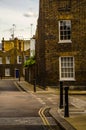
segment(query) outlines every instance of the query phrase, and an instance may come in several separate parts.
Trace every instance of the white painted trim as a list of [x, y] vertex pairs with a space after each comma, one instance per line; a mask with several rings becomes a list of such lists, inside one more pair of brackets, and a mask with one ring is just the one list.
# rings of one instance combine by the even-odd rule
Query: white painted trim
[[61, 40], [60, 37], [60, 21], [70, 21], [71, 23], [71, 20], [60, 20], [58, 21], [59, 29], [59, 42], [57, 43], [72, 43], [71, 39], [67, 40]]
[[6, 64], [10, 64], [10, 56], [8, 60], [8, 55], [6, 58]]
[[2, 64], [2, 57], [0, 57], [0, 64]]
[[59, 43], [72, 43], [72, 41], [70, 40], [59, 40], [58, 44]]
[[[75, 60], [73, 56], [62, 56], [60, 57], [59, 58], [59, 77], [60, 81], [75, 81]], [[73, 57], [73, 78], [69, 77], [71, 78], [62, 78], [61, 75], [61, 58], [63, 57]]]
[[22, 62], [19, 62], [19, 56], [21, 56], [22, 59], [22, 56], [20, 54], [18, 57], [17, 55], [17, 64], [22, 64]]
[[5, 68], [5, 76], [10, 76], [10, 68]]

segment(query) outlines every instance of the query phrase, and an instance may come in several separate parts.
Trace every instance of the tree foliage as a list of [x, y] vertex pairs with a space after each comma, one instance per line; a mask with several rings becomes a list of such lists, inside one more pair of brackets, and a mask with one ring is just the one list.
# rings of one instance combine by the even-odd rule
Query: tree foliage
[[29, 57], [29, 59], [24, 62], [24, 67], [29, 67], [35, 64], [35, 57]]

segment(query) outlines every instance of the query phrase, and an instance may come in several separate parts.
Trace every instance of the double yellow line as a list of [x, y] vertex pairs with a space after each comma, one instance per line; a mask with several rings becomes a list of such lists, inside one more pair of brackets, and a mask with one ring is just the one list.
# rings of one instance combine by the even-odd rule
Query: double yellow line
[[44, 125], [49, 127], [49, 130], [53, 130], [51, 127], [49, 122], [44, 114], [45, 110], [49, 109], [49, 107], [44, 107], [39, 110], [39, 114], [44, 124]]

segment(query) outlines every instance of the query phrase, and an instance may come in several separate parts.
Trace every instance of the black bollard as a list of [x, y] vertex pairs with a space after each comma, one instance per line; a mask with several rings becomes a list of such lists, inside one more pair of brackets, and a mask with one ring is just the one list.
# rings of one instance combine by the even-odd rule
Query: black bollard
[[65, 100], [64, 113], [64, 117], [69, 117], [69, 108], [68, 97], [68, 93], [69, 87], [67, 86], [64, 87], [65, 93]]
[[34, 92], [36, 92], [36, 79], [34, 79]]
[[20, 71], [19, 73], [19, 82], [20, 80]]
[[63, 108], [63, 83], [64, 82], [60, 81], [60, 107], [59, 105], [60, 109]]

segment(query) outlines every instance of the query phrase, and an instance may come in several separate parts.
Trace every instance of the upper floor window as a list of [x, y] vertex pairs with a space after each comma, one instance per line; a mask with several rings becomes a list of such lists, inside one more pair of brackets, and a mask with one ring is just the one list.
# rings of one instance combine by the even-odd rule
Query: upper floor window
[[10, 56], [7, 56], [6, 59], [6, 64], [10, 64]]
[[2, 57], [0, 57], [0, 64], [2, 64]]
[[29, 58], [30, 57], [26, 55], [25, 57], [24, 55], [24, 61], [28, 60]]
[[70, 57], [72, 56], [68, 57], [60, 57], [59, 60], [60, 74], [60, 80], [64, 80], [65, 81], [66, 80], [67, 81], [71, 80], [70, 81], [75, 79], [75, 75], [74, 64], [74, 57]]
[[19, 49], [21, 52], [21, 42], [19, 42]]
[[62, 20], [60, 21], [59, 22], [59, 42], [64, 42], [62, 43], [67, 42], [71, 42], [71, 21], [69, 20]]
[[71, 7], [71, 0], [59, 0], [58, 3], [58, 10], [61, 11], [70, 11]]
[[22, 63], [22, 56], [17, 56], [17, 63], [20, 64]]

